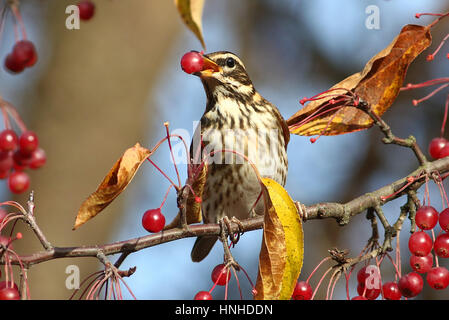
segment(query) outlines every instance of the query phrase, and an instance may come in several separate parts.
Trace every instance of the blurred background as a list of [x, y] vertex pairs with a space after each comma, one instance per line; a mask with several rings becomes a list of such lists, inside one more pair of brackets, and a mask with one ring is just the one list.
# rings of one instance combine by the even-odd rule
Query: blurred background
[[[173, 132], [183, 134], [189, 141], [196, 122], [204, 112], [205, 95], [199, 79], [182, 72], [179, 61], [184, 53], [191, 50], [201, 50], [200, 43], [183, 24], [172, 1], [119, 0], [94, 0], [97, 12], [90, 22], [81, 22], [80, 30], [65, 29], [65, 7], [75, 2], [63, 0], [21, 0], [21, 10], [28, 36], [36, 45], [39, 57], [37, 65], [17, 75], [11, 75], [2, 68], [0, 72], [0, 95], [17, 107], [29, 128], [37, 132], [48, 159], [46, 167], [31, 173], [31, 187], [35, 192], [37, 221], [53, 246], [75, 246], [101, 244], [147, 235], [141, 224], [142, 215], [147, 209], [159, 207], [169, 183], [149, 164], [144, 164], [129, 187], [103, 212], [76, 231], [71, 230], [79, 206], [97, 186], [124, 150], [138, 142], [150, 149], [164, 134], [164, 122], [169, 121]], [[241, 57], [258, 91], [278, 107], [286, 119], [301, 107], [299, 100], [327, 89], [344, 78], [362, 69], [367, 61], [391, 42], [405, 23], [428, 24], [433, 18], [414, 19], [417, 12], [445, 12], [449, 10], [447, 1], [398, 0], [394, 1], [317, 0], [313, 1], [285, 0], [207, 0], [204, 8], [203, 25], [207, 52], [226, 50], [234, 52]], [[292, 198], [306, 204], [330, 201], [344, 202], [403, 177], [418, 167], [411, 150], [380, 143], [382, 136], [377, 128], [334, 137], [322, 137], [313, 145], [307, 137], [292, 136], [289, 146], [289, 174], [286, 187]], [[136, 274], [125, 280], [138, 299], [192, 299], [197, 292], [212, 288], [210, 274], [214, 266], [223, 262], [222, 249], [218, 244], [202, 263], [191, 263], [190, 253], [194, 237], [146, 249], [128, 256], [120, 269], [137, 266]], [[355, 257], [365, 245], [371, 231], [363, 213], [342, 228], [332, 220], [307, 221], [304, 225], [305, 253], [301, 279], [305, 280], [317, 264], [327, 255], [330, 248], [348, 249]], [[402, 93], [384, 118], [391, 126], [396, 135], [403, 137], [413, 133], [424, 150], [432, 138], [439, 135], [447, 92], [441, 92], [418, 107], [412, 107], [412, 99], [424, 97], [431, 89], [427, 88]], [[31, 297], [35, 299], [67, 299], [73, 292], [65, 287], [66, 267], [75, 264], [81, 269], [81, 279], [102, 268], [95, 258], [53, 260], [32, 267], [29, 272]], [[449, 21], [444, 21], [433, 30], [434, 44], [410, 66], [406, 82], [416, 83], [447, 75], [449, 63], [446, 57], [447, 44], [431, 63], [425, 60], [426, 55], [432, 52], [449, 30]], [[232, 252], [255, 283], [262, 232], [246, 232]], [[42, 249], [27, 227], [19, 226], [25, 237], [13, 244], [19, 253], [27, 255]], [[15, 43], [11, 16], [7, 19], [1, 41], [0, 54], [2, 61]], [[152, 159], [172, 177], [176, 177], [167, 146], [163, 145]], [[365, 24], [368, 5], [378, 6], [380, 16], [380, 29], [368, 29]], [[403, 272], [409, 272], [407, 241], [410, 224], [407, 219], [401, 234]], [[168, 222], [177, 214], [175, 192], [171, 192], [162, 210]], [[401, 198], [386, 205], [384, 209], [390, 222], [395, 220], [405, 199]], [[440, 299], [449, 298], [449, 291], [435, 292], [425, 284], [423, 293], [417, 298]], [[13, 199], [25, 205], [27, 196], [12, 196], [1, 180], [1, 201]], [[383, 281], [395, 280], [391, 263], [386, 260], [381, 267]], [[241, 271], [238, 278], [245, 298], [251, 299], [251, 286]], [[442, 207], [439, 191], [431, 184], [431, 202], [439, 211]], [[345, 284], [341, 279], [334, 292], [334, 299], [346, 299]], [[230, 299], [239, 299], [239, 294], [235, 279], [230, 281]], [[315, 285], [329, 265], [324, 265], [310, 282]], [[214, 299], [224, 298], [224, 287], [213, 290]], [[357, 295], [355, 276], [351, 278], [350, 297]], [[328, 279], [316, 297], [324, 298]], [[180, 164], [182, 179], [186, 178], [186, 166]]]

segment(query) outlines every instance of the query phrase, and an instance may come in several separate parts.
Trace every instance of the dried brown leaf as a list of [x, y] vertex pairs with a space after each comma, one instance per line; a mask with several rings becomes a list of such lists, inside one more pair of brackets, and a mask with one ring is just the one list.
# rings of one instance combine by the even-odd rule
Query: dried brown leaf
[[82, 204], [78, 212], [73, 230], [74, 230], [98, 214], [114, 200], [128, 185], [133, 178], [141, 164], [142, 164], [151, 153], [148, 149], [141, 147], [138, 142], [134, 147], [127, 149], [121, 158], [117, 161], [94, 193], [91, 194]]
[[[406, 25], [402, 29], [398, 36], [384, 49], [369, 60], [362, 72], [354, 74], [331, 88], [344, 88], [346, 90], [332, 91], [342, 97], [348, 91], [352, 92], [370, 105], [376, 114], [380, 116], [390, 107], [396, 98], [403, 83], [408, 67], [419, 54], [431, 44], [431, 34], [428, 26]], [[338, 100], [338, 96], [333, 96], [310, 102], [307, 106], [300, 110], [287, 120], [291, 133], [308, 136], [320, 134], [329, 135], [337, 135], [367, 129], [373, 125], [373, 121], [369, 115], [351, 105], [340, 108], [334, 108], [340, 104], [332, 104], [326, 107], [335, 109], [299, 126], [302, 121], [327, 104], [331, 99]], [[343, 101], [340, 105], [344, 105]]]

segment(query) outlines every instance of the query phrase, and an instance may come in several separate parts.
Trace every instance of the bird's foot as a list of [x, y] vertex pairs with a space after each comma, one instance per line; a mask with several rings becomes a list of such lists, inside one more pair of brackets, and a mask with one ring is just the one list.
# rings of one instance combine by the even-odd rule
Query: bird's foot
[[[234, 217], [231, 220], [226, 216], [219, 221], [221, 229], [220, 236], [221, 241], [223, 245], [224, 253], [224, 261], [225, 265], [229, 268], [233, 267], [236, 271], [240, 271], [240, 267], [232, 255], [230, 251], [230, 247], [227, 240], [229, 235], [230, 240], [232, 245], [235, 245], [238, 241], [240, 237], [240, 233], [243, 233], [243, 225], [239, 220]], [[239, 228], [238, 236], [236, 238], [232, 232], [231, 221], [238, 224]]]
[[[234, 216], [230, 219], [226, 216], [224, 216], [221, 220], [224, 225], [225, 227], [226, 225], [227, 233], [231, 241], [232, 245], [235, 246], [239, 240], [241, 235], [243, 235], [244, 231], [244, 228], [242, 222]], [[238, 232], [234, 233], [232, 230], [231, 222], [237, 224], [238, 228]], [[223, 228], [223, 225], [220, 226]]]

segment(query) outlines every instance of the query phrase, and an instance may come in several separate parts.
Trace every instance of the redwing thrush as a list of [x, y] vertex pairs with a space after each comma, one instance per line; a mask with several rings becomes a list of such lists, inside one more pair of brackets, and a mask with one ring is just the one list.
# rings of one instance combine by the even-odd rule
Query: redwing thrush
[[[202, 214], [204, 223], [217, 223], [224, 217], [243, 219], [258, 215], [264, 214], [264, 202], [261, 196], [261, 188], [256, 172], [250, 163], [253, 163], [262, 177], [269, 177], [281, 184], [285, 184], [288, 167], [286, 148], [289, 140], [289, 131], [285, 121], [276, 107], [261, 96], [255, 89], [241, 60], [233, 53], [221, 51], [203, 55], [204, 64], [201, 71], [193, 73], [199, 76], [204, 86], [207, 98], [206, 108], [192, 142], [191, 153], [194, 157], [195, 145], [201, 148], [202, 157], [209, 155], [207, 176], [202, 197]], [[191, 253], [192, 261], [199, 262], [206, 257], [217, 240], [217, 236], [202, 236], [197, 238]]]

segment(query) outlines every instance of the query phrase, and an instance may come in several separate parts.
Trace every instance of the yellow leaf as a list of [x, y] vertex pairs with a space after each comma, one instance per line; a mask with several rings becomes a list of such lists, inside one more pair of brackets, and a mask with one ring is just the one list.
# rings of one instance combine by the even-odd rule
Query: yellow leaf
[[175, 0], [175, 4], [182, 19], [186, 25], [195, 35], [201, 43], [204, 49], [206, 48], [203, 37], [202, 32], [202, 16], [204, 4], [205, 0]]
[[134, 147], [127, 149], [121, 158], [113, 166], [95, 192], [90, 195], [82, 204], [78, 212], [73, 230], [77, 228], [98, 214], [114, 200], [127, 186], [133, 178], [139, 167], [151, 153], [148, 149], [141, 147], [138, 142]]
[[256, 286], [257, 293], [254, 299], [278, 299], [285, 300], [291, 298], [294, 288], [302, 267], [304, 249], [302, 224], [294, 202], [283, 187], [273, 180], [264, 177], [262, 180], [266, 188], [264, 190], [264, 198], [268, 211], [265, 216], [264, 223], [264, 231], [261, 252], [259, 258], [259, 271]]

